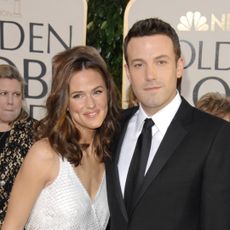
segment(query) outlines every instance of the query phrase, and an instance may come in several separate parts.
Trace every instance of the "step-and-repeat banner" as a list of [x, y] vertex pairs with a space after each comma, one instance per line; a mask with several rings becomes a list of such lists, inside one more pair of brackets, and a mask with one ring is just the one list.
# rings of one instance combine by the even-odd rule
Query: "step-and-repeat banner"
[[[51, 59], [57, 52], [76, 45], [84, 45], [86, 40], [87, 8], [87, 1], [85, 0], [13, 0], [0, 0], [0, 64], [8, 63], [16, 66], [24, 77], [26, 85], [25, 90], [25, 94], [28, 108], [31, 115], [38, 119], [42, 118], [46, 112], [44, 106], [48, 94], [51, 81]], [[182, 80], [181, 94], [191, 103], [194, 104], [200, 96], [207, 92], [216, 91], [230, 96], [230, 2], [226, 0], [213, 1], [211, 0], [193, 0], [189, 1], [179, 0], [172, 1], [164, 0], [159, 1], [149, 0], [130, 0], [125, 12], [124, 23], [124, 37], [128, 30], [137, 20], [152, 17], [158, 17], [170, 23], [177, 31], [180, 38], [182, 53], [185, 63], [185, 69]], [[123, 83], [122, 87], [123, 105], [127, 99], [126, 94], [129, 84], [126, 78], [124, 68], [123, 71]]]
[[42, 118], [45, 113], [44, 105], [49, 91], [51, 80], [51, 59], [56, 53], [70, 47], [77, 45], [84, 45], [86, 40], [87, 5], [86, 0], [11, 0], [0, 0], [0, 64], [11, 64], [16, 66], [24, 78], [26, 84], [25, 89], [25, 95], [28, 109], [31, 115], [38, 119]]
[[[183, 75], [181, 93], [193, 105], [204, 93], [214, 91], [230, 96], [230, 9], [230, 1], [226, 0], [220, 0], [216, 1], [210, 0], [192, 0], [188, 1], [182, 0], [173, 0], [175, 1], [163, 0], [159, 1], [153, 0], [131, 0], [127, 6], [125, 13], [124, 24], [124, 36], [126, 35], [129, 28], [138, 20], [150, 17], [157, 17], [162, 19], [171, 24], [177, 31], [179, 36], [182, 50], [182, 54], [185, 61], [185, 70]], [[122, 93], [124, 106], [127, 99], [126, 94], [129, 84], [123, 68], [123, 84]]]

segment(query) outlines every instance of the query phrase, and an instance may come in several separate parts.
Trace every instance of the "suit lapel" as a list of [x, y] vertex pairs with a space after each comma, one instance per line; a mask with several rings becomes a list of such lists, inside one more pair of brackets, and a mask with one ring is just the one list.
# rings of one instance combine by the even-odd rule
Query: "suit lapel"
[[118, 137], [117, 141], [114, 142], [114, 146], [115, 145], [113, 149], [116, 149], [114, 154], [113, 165], [114, 168], [113, 169], [115, 180], [114, 179], [115, 187], [115, 195], [116, 193], [118, 203], [124, 217], [125, 217], [126, 221], [128, 221], [128, 217], [121, 189], [120, 184], [120, 182], [118, 170], [118, 164], [121, 148], [127, 128], [129, 121], [129, 120], [136, 111], [137, 111], [138, 107], [137, 107], [130, 109], [125, 112], [124, 117], [122, 120], [121, 125], [121, 130], [122, 130]]
[[[184, 138], [187, 133], [187, 127], [188, 123], [190, 123], [192, 111], [191, 108], [192, 108], [186, 101], [185, 103], [184, 98], [180, 107], [175, 117], [169, 127], [161, 143], [152, 163], [146, 175], [142, 186], [140, 190], [135, 194], [134, 201], [135, 201], [133, 207], [134, 208], [140, 200], [146, 190], [150, 185], [163, 168], [165, 164], [166, 164], [168, 160], [173, 154], [178, 146]], [[187, 116], [187, 121], [183, 120], [185, 116], [186, 118]]]

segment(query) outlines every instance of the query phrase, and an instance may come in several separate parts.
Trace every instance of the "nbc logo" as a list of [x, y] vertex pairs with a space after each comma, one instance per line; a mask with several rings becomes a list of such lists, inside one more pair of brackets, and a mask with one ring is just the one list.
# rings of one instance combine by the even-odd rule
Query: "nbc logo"
[[208, 23], [208, 21], [206, 17], [204, 16], [199, 12], [198, 11], [194, 12], [188, 11], [185, 16], [181, 16], [179, 22], [177, 26], [177, 29], [180, 31], [199, 31], [197, 32], [206, 31], [214, 31], [218, 30], [225, 31], [230, 31], [230, 14], [223, 14], [218, 17], [213, 14], [210, 15], [210, 23]]
[[180, 18], [180, 22], [177, 26], [177, 29], [180, 31], [190, 31], [193, 29], [196, 31], [207, 31], [209, 28], [209, 24], [208, 26], [206, 17], [202, 16], [200, 12], [188, 12], [187, 11], [186, 16], [181, 16]]

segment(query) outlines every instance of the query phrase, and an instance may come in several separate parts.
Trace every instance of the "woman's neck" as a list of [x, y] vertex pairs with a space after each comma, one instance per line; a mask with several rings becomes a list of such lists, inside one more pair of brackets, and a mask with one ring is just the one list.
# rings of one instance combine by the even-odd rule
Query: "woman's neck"
[[81, 137], [80, 142], [82, 144], [88, 143], [87, 144], [91, 145], [93, 142], [95, 134], [96, 131], [94, 130], [85, 130], [83, 131], [82, 129], [81, 133]]
[[11, 128], [11, 127], [8, 123], [0, 122], [0, 132], [6, 132], [10, 130]]

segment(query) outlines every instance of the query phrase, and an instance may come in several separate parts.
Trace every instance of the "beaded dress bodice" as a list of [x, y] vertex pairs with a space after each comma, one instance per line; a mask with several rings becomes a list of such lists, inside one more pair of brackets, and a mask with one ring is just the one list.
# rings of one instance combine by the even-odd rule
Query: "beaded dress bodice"
[[66, 160], [60, 160], [60, 166], [59, 173], [55, 181], [43, 189], [34, 206], [29, 219], [26, 225], [26, 230], [105, 230], [109, 219], [109, 211], [107, 201], [106, 183], [105, 174], [100, 187], [94, 200], [92, 201], [86, 190], [79, 179], [70, 163]]

